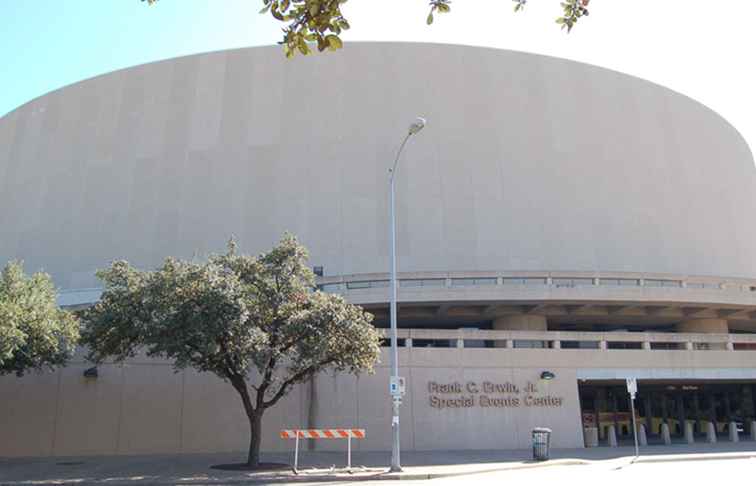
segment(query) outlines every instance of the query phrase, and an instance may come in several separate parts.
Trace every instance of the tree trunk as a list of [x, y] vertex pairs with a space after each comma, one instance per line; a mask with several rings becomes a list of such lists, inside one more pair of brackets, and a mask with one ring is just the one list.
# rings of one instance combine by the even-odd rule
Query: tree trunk
[[248, 416], [250, 427], [250, 441], [249, 445], [247, 465], [251, 467], [258, 467], [260, 464], [260, 452], [262, 432], [262, 419], [263, 411], [261, 410]]

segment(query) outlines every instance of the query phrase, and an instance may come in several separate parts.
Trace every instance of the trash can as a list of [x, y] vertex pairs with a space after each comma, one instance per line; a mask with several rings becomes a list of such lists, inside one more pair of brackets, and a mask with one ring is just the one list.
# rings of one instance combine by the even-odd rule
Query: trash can
[[547, 428], [533, 428], [532, 433], [533, 459], [537, 461], [544, 461], [549, 459], [549, 453], [551, 429]]

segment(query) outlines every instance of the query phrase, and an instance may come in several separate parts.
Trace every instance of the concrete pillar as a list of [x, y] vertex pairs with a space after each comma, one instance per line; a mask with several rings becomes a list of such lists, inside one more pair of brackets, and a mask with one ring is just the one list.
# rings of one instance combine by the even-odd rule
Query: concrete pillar
[[694, 437], [693, 425], [691, 422], [687, 421], [685, 422], [684, 431], [684, 435], [685, 439], [688, 444], [692, 444], [695, 442]]
[[671, 438], [669, 426], [666, 422], [662, 424], [661, 429], [661, 436], [663, 441], [665, 445], [670, 445], [671, 443]]
[[651, 350], [651, 342], [649, 341], [643, 341], [642, 344], [642, 349], [645, 350]]
[[702, 318], [700, 319], [691, 319], [680, 322], [676, 327], [676, 331], [682, 333], [712, 333], [729, 334], [729, 328], [727, 320], [716, 318]]
[[599, 443], [598, 428], [596, 427], [584, 427], [584, 443], [586, 448], [593, 447], [598, 447]]
[[694, 432], [701, 432], [700, 428], [701, 418], [702, 420], [699, 401], [699, 397], [697, 391], [693, 395], [693, 405], [695, 421], [695, 425]]
[[547, 331], [547, 321], [546, 317], [541, 315], [520, 314], [518, 315], [503, 316], [495, 319], [492, 324], [492, 330], [498, 330], [525, 331]]
[[464, 348], [464, 339], [462, 338], [458, 338], [456, 342], [456, 347], [462, 349], [460, 348]]
[[608, 428], [608, 432], [607, 434], [608, 440], [608, 446], [611, 447], [616, 447], [618, 446], [615, 426], [611, 424]]
[[677, 410], [677, 418], [680, 430], [679, 432], [681, 436], [685, 436], [685, 426], [687, 422], [687, 416], [684, 405], [684, 400], [682, 394], [677, 394], [675, 397], [676, 406]]
[[405, 347], [408, 348], [412, 348], [413, 345], [412, 338], [406, 338], [405, 341]]
[[644, 424], [639, 424], [638, 429], [638, 441], [640, 446], [646, 446], [647, 444], [647, 439], [646, 428]]
[[731, 421], [728, 428], [729, 430], [729, 438], [731, 442], [739, 442], [739, 438], [738, 433], [737, 426], [736, 422], [732, 421]]
[[555, 341], [552, 341], [552, 349], [561, 349], [561, 341], [557, 340], [553, 340]]
[[756, 421], [751, 421], [750, 428], [750, 432], [751, 440], [756, 441]]
[[711, 421], [707, 421], [709, 422], [706, 422], [706, 440], [708, 443], [712, 443], [712, 444], [717, 442], [716, 430], [713, 423]]
[[653, 396], [650, 392], [644, 396], [643, 401], [645, 420], [646, 431], [651, 430], [652, 432], [652, 424], [653, 426], [652, 419], [652, 400]]

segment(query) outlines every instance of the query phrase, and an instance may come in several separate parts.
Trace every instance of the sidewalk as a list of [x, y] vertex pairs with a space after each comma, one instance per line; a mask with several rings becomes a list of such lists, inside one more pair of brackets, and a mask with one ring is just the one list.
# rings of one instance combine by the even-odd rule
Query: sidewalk
[[[446, 451], [404, 452], [402, 456], [404, 471], [398, 474], [387, 474], [386, 467], [390, 456], [389, 452], [354, 452], [353, 457], [354, 468], [351, 474], [343, 469], [345, 458], [344, 452], [303, 452], [300, 458], [300, 475], [288, 471], [255, 473], [209, 469], [210, 465], [239, 462], [245, 454], [205, 454], [126, 456], [97, 456], [89, 457], [0, 459], [0, 484], [12, 486], [50, 484], [109, 485], [183, 484], [187, 485], [222, 484], [259, 484], [328, 481], [349, 481], [385, 479], [428, 479], [515, 469], [564, 465], [585, 465], [603, 461], [625, 459], [629, 462], [635, 453], [632, 447], [602, 448], [553, 450], [549, 462], [533, 462], [529, 451]], [[756, 442], [745, 441], [738, 443], [650, 446], [641, 449], [641, 462], [678, 461], [756, 457]], [[291, 454], [264, 454], [263, 461], [291, 463]]]

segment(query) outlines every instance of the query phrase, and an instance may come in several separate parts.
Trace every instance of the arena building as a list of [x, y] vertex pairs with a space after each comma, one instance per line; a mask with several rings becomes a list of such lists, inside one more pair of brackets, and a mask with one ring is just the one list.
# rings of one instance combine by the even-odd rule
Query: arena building
[[[46, 269], [60, 288], [62, 306], [89, 306], [100, 294], [94, 272], [121, 258], [147, 270], [169, 255], [192, 259], [223, 250], [230, 235], [250, 254], [268, 250], [286, 230], [295, 233], [311, 251], [311, 265], [323, 268], [318, 285], [372, 311], [378, 327], [388, 327], [388, 169], [408, 124], [421, 114], [428, 125], [408, 143], [397, 178], [400, 369], [409, 386], [402, 410], [402, 445], [405, 450], [522, 448], [529, 446], [531, 427], [551, 427], [555, 447], [582, 447], [594, 428], [605, 446], [614, 430], [621, 441], [631, 436], [625, 378], [638, 378], [637, 414], [652, 443], [660, 440], [661, 423], [669, 424], [673, 440], [682, 440], [688, 422], [699, 442], [711, 422], [724, 441], [733, 427], [749, 435], [756, 402], [756, 176], [749, 146], [730, 124], [700, 103], [652, 83], [597, 67], [538, 55], [454, 45], [356, 43], [337, 53], [286, 60], [278, 47], [250, 48], [190, 56], [130, 68], [77, 83], [33, 100], [0, 119], [0, 262], [23, 258], [27, 270]], [[79, 359], [55, 373], [0, 377], [0, 456], [161, 453], [246, 450], [247, 422], [235, 391], [213, 375], [173, 371], [168, 363], [139, 357], [122, 366], [101, 365], [96, 379], [82, 375], [92, 365]], [[388, 451], [391, 441], [387, 352], [375, 374], [357, 377], [325, 374], [300, 387], [265, 416], [264, 451], [289, 449], [277, 433], [282, 428], [360, 426], [368, 433], [356, 448]], [[343, 444], [323, 441], [316, 448], [344, 448]]]

